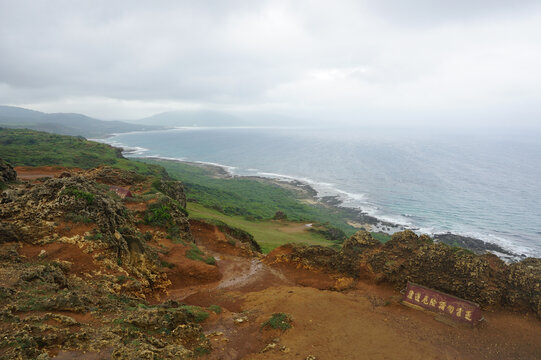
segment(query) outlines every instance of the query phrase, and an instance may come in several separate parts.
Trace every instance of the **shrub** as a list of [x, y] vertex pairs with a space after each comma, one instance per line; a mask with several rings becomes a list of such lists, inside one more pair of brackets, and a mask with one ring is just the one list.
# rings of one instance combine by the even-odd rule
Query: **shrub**
[[94, 194], [76, 189], [77, 188], [67, 188], [61, 193], [64, 195], [73, 196], [78, 199], [82, 199], [86, 201], [87, 205], [91, 205], [94, 201]]
[[214, 265], [216, 264], [216, 260], [211, 256], [204, 257], [203, 253], [195, 244], [191, 244], [191, 248], [186, 252], [186, 257], [192, 260], [195, 260], [204, 262], [210, 265]]
[[168, 262], [163, 260], [160, 260], [160, 264], [162, 267], [166, 267], [171, 269], [172, 268], [174, 267], [174, 264]]
[[170, 214], [171, 209], [168, 205], [164, 204], [152, 204], [147, 211], [144, 218], [145, 223], [148, 225], [165, 226], [171, 222], [172, 218]]
[[333, 227], [327, 227], [324, 229], [318, 229], [310, 228], [310, 231], [320, 234], [326, 238], [328, 240], [333, 241], [338, 243], [342, 243], [347, 237], [345, 233], [340, 229]]
[[91, 235], [86, 237], [87, 240], [101, 240], [103, 238], [103, 234], [99, 232], [96, 232]]
[[75, 223], [82, 223], [87, 224], [92, 223], [95, 221], [89, 217], [85, 215], [70, 213], [69, 213], [65, 215], [65, 219], [68, 221]]
[[222, 308], [220, 306], [216, 305], [210, 305], [209, 308], [209, 310], [213, 311], [214, 313], [219, 314], [222, 312]]
[[284, 313], [274, 313], [269, 320], [268, 320], [262, 324], [261, 329], [266, 328], [279, 329], [283, 332], [292, 327], [291, 322], [292, 324], [292, 318], [288, 315]]
[[194, 317], [194, 321], [199, 323], [204, 321], [208, 318], [210, 314], [208, 312], [197, 306], [185, 305], [186, 306], [182, 306], [182, 309], [186, 311], [188, 314], [193, 316]]

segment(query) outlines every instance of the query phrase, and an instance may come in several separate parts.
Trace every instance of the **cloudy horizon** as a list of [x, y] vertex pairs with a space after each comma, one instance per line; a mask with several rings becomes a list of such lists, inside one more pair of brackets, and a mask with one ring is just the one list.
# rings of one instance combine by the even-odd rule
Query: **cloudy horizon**
[[440, 4], [427, 0], [401, 1], [395, 0], [337, 1], [332, 3], [320, 1], [212, 1], [198, 2], [158, 1], [150, 3], [141, 1], [18, 1], [0, 0], [0, 103], [48, 112], [76, 112], [107, 120], [143, 118], [160, 112], [188, 109], [200, 109], [233, 112], [265, 112], [322, 122], [445, 126], [451, 123], [469, 126], [541, 126], [541, 4], [535, 1], [457, 1]]

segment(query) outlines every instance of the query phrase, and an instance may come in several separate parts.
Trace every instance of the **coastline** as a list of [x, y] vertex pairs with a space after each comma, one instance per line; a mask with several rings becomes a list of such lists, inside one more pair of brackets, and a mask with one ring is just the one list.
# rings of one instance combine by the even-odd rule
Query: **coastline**
[[[355, 208], [342, 206], [342, 202], [337, 195], [333, 196], [318, 196], [318, 192], [309, 184], [297, 179], [284, 179], [261, 176], [249, 176], [235, 175], [230, 172], [226, 166], [201, 162], [151, 156], [145, 157], [136, 156], [132, 153], [130, 157], [135, 158], [149, 159], [157, 161], [167, 161], [176, 162], [201, 168], [210, 172], [212, 177], [224, 179], [239, 178], [248, 179], [278, 186], [291, 191], [297, 194], [299, 201], [305, 202], [317, 206], [323, 206], [339, 210], [347, 214], [348, 218], [347, 224], [360, 230], [363, 229], [371, 232], [380, 233], [391, 235], [396, 232], [408, 229], [420, 234], [419, 229], [398, 224], [383, 220], [368, 214], [359, 208]], [[499, 245], [476, 238], [447, 232], [448, 233], [440, 233], [428, 234], [433, 238], [435, 242], [440, 242], [451, 246], [460, 247], [471, 251], [477, 254], [482, 254], [488, 252], [492, 252], [507, 262], [511, 262], [520, 261], [527, 256], [514, 253], [504, 248]]]

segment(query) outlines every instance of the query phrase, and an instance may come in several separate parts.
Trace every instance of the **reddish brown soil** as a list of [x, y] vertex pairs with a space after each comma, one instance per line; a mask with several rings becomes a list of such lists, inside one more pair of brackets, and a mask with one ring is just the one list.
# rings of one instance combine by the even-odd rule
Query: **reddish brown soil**
[[[541, 352], [541, 322], [531, 314], [517, 314], [501, 311], [493, 312], [483, 311], [486, 321], [475, 328], [435, 320], [434, 314], [414, 310], [400, 304], [401, 294], [389, 287], [361, 281], [354, 284], [353, 288], [345, 292], [321, 290], [331, 288], [335, 278], [328, 275], [281, 263], [270, 266], [258, 259], [217, 252], [223, 247], [211, 243], [222, 236], [207, 229], [191, 227], [199, 244], [214, 249], [218, 262], [217, 267], [223, 277], [219, 281], [201, 286], [192, 285], [188, 288], [171, 288], [170, 296], [190, 304], [202, 306], [219, 305], [225, 310], [221, 315], [208, 320], [203, 325], [206, 333], [210, 336], [213, 347], [212, 353], [203, 358], [210, 359], [303, 359], [313, 354], [318, 359], [529, 359], [538, 359]], [[293, 318], [293, 327], [285, 332], [262, 330], [261, 326], [275, 312], [285, 312]], [[274, 338], [279, 338], [279, 342], [275, 348], [263, 353], [259, 353]], [[247, 320], [237, 325], [233, 319], [246, 315]]]
[[63, 172], [67, 171], [72, 172], [78, 172], [83, 170], [72, 168], [69, 169], [59, 166], [29, 167], [23, 166], [19, 166], [14, 168], [17, 173], [17, 177], [24, 180], [31, 180], [40, 178], [45, 177], [54, 177], [59, 175]]
[[217, 253], [238, 256], [245, 256], [252, 257], [251, 253], [240, 247], [239, 242], [229, 242], [227, 236], [214, 225], [195, 220], [190, 220], [190, 226], [196, 243], [203, 246], [209, 250]]
[[146, 211], [147, 207], [146, 203], [142, 202], [138, 203], [132, 202], [124, 202], [124, 204], [129, 210], [136, 211]]
[[19, 250], [19, 254], [26, 257], [28, 260], [35, 261], [43, 249], [45, 252], [43, 256], [49, 260], [56, 260], [69, 261], [71, 264], [69, 272], [76, 274], [90, 274], [94, 271], [100, 270], [100, 267], [94, 263], [92, 254], [87, 254], [80, 248], [73, 244], [53, 243], [42, 245], [23, 244], [22, 248]]
[[160, 259], [171, 265], [163, 268], [172, 284], [171, 288], [182, 288], [196, 284], [201, 285], [219, 280], [221, 276], [217, 266], [210, 265], [198, 260], [191, 260], [186, 256], [186, 252], [191, 248], [181, 244], [177, 244], [168, 239], [161, 239], [159, 243], [163, 246], [161, 248], [168, 252], [160, 254]]
[[84, 236], [85, 233], [90, 231], [95, 228], [95, 223], [84, 224], [86, 223], [78, 223], [68, 222], [57, 220], [58, 225], [55, 232], [61, 236], [71, 237], [75, 235], [79, 235]]

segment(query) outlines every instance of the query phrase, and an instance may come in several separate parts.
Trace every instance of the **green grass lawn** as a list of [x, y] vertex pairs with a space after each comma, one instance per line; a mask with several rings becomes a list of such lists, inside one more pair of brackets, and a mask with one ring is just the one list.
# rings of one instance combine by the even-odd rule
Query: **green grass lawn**
[[214, 210], [195, 203], [188, 203], [187, 209], [189, 213], [189, 217], [195, 219], [208, 219], [219, 220], [231, 226], [242, 229], [253, 235], [255, 240], [261, 247], [264, 253], [268, 253], [273, 249], [281, 245], [288, 243], [299, 243], [311, 245], [318, 245], [329, 246], [334, 244], [317, 233], [310, 232], [303, 222], [279, 221], [270, 220], [262, 221], [249, 221], [240, 216], [229, 216]]

